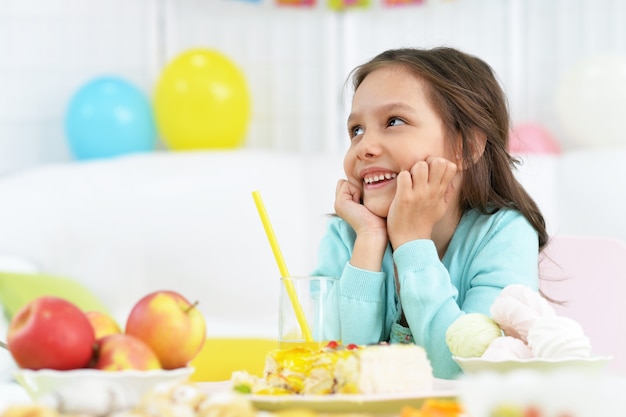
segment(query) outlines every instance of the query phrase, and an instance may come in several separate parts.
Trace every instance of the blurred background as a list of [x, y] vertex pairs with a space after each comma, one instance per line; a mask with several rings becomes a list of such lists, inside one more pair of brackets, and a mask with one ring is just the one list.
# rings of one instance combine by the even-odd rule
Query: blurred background
[[[611, 251], [593, 240], [566, 254], [574, 273], [589, 275], [589, 288], [605, 289], [617, 297], [625, 273], [626, 197], [619, 184], [626, 175], [626, 135], [622, 126], [626, 116], [626, 0], [0, 0], [0, 271], [17, 258], [20, 268], [79, 280], [105, 302], [120, 321], [138, 298], [152, 290], [176, 287], [181, 293], [204, 298], [199, 307], [207, 316], [210, 335], [275, 335], [278, 269], [249, 192], [261, 189], [291, 272], [304, 275], [313, 269], [328, 213], [332, 213], [337, 178], [342, 175], [341, 158], [349, 144], [345, 122], [352, 93], [345, 81], [353, 68], [388, 48], [452, 46], [480, 57], [492, 66], [508, 97], [512, 120], [511, 151], [523, 161], [516, 174], [543, 211], [550, 235], [576, 235], [618, 238], [620, 251]], [[621, 304], [608, 296], [593, 297], [595, 317], [622, 318]], [[621, 326], [608, 320], [592, 328], [603, 335], [621, 337], [616, 352], [626, 351], [626, 336], [612, 330]]]
[[[240, 69], [249, 90], [251, 107], [245, 138], [236, 146], [311, 154], [342, 154], [348, 142], [345, 133], [346, 104], [351, 94], [343, 86], [350, 69], [385, 49], [406, 46], [454, 46], [481, 57], [493, 66], [509, 98], [513, 124], [540, 129], [554, 146], [542, 149], [547, 152], [619, 145], [619, 133], [613, 128], [626, 112], [626, 2], [619, 0], [426, 0], [420, 1], [364, 0], [281, 0], [193, 0], [1, 0], [0, 13], [0, 175], [42, 164], [77, 160], [70, 147], [67, 130], [69, 103], [82, 87], [101, 76], [115, 76], [130, 82], [152, 105], [157, 84], [165, 67], [183, 52], [196, 47], [218, 51]], [[157, 131], [156, 149], [168, 148]], [[588, 134], [602, 128], [604, 135]]]

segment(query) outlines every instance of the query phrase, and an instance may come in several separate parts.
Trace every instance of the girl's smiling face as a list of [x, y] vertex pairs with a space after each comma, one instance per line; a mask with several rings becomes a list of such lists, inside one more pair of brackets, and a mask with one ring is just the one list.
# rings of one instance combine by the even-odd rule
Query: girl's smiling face
[[352, 102], [352, 109], [348, 119], [348, 132], [351, 140], [351, 144], [344, 158], [344, 168], [348, 181], [361, 188], [363, 204], [372, 212], [381, 217], [386, 217], [396, 190], [396, 175], [401, 171], [409, 170], [416, 162], [425, 160], [428, 156], [440, 156], [454, 162], [456, 154], [460, 154], [460, 147], [456, 153], [452, 145], [446, 140], [445, 129], [441, 118], [429, 102], [427, 89], [423, 81], [401, 64], [385, 66], [375, 70], [366, 76], [355, 92]]

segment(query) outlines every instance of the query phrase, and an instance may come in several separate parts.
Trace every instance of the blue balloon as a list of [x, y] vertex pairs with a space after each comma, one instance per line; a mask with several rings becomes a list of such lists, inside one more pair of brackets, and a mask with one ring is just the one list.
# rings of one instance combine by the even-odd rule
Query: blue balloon
[[157, 136], [153, 112], [150, 102], [142, 92], [130, 83], [120, 78], [111, 76], [97, 78], [82, 86], [71, 99], [67, 110], [65, 124], [67, 137], [71, 151], [77, 159], [89, 159], [111, 157], [129, 153], [150, 151], [155, 149]]

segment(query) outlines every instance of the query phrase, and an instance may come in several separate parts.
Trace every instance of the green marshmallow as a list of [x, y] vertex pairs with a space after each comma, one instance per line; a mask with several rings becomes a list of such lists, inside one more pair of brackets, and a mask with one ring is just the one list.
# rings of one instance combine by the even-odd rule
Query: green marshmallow
[[502, 331], [496, 322], [487, 315], [480, 313], [468, 313], [460, 317], [450, 325], [446, 333], [446, 342], [453, 356], [465, 358], [478, 357], [482, 355], [493, 340], [503, 335]]

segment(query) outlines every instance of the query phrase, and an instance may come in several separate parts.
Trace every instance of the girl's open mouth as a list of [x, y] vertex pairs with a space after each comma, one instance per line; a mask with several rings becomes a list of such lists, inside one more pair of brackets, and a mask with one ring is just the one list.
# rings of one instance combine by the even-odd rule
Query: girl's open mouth
[[373, 185], [382, 183], [387, 182], [396, 178], [397, 174], [388, 172], [386, 173], [381, 173], [373, 175], [369, 175], [363, 178], [365, 185]]

